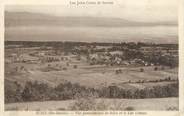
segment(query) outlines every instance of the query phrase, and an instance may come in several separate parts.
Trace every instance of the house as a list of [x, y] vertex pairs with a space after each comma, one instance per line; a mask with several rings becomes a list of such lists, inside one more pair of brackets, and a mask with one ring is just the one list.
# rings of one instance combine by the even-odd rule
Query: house
[[23, 55], [20, 55], [18, 59], [16, 60], [20, 62], [33, 63], [38, 63], [39, 62], [39, 58], [38, 57], [34, 57], [26, 54], [21, 54]]

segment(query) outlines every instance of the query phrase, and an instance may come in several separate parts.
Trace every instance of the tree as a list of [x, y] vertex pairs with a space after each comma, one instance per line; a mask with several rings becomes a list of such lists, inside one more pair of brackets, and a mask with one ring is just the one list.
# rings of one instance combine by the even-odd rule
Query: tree
[[155, 66], [154, 71], [157, 71], [158, 69], [158, 67], [156, 67]]
[[22, 100], [21, 91], [22, 93], [22, 86], [15, 81], [16, 82], [10, 82], [5, 80], [5, 103], [14, 102], [21, 102]]
[[140, 72], [144, 72], [144, 69], [142, 68], [140, 68]]
[[75, 65], [72, 67], [76, 69], [76, 68], [79, 66]]
[[25, 87], [22, 93], [22, 97], [24, 101], [31, 101], [33, 96], [32, 93], [32, 83], [31, 82], [27, 82], [25, 85]]

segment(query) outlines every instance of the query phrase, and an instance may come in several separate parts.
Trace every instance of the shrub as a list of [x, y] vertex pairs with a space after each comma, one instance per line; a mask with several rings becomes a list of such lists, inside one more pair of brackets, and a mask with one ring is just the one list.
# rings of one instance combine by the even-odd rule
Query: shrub
[[123, 110], [130, 111], [136, 110], [134, 108], [134, 107], [129, 106], [127, 107]]
[[73, 110], [82, 110], [86, 111], [91, 110], [95, 110], [95, 100], [91, 98], [80, 98], [82, 99], [78, 99], [74, 104], [75, 105], [70, 106], [70, 109]]
[[[38, 83], [37, 81], [33, 82], [27, 82], [24, 87], [22, 87], [16, 82], [10, 84], [5, 81], [5, 103], [13, 102], [30, 101], [39, 101], [54, 100], [58, 100], [77, 99], [79, 102], [75, 105], [79, 105], [80, 103], [84, 105], [89, 103], [93, 104], [93, 100], [96, 98], [127, 98], [132, 99], [149, 98], [153, 98], [174, 97], [178, 97], [178, 92], [179, 94], [178, 87], [178, 82], [169, 84], [162, 86], [154, 86], [150, 88], [138, 89], [129, 89], [121, 88], [117, 86], [113, 85], [101, 88], [102, 89], [87, 88], [78, 84], [74, 84], [69, 82], [65, 82], [60, 84], [53, 88], [48, 85], [49, 84], [43, 83]], [[92, 108], [93, 110], [93, 106], [87, 105], [87, 109], [85, 110]], [[81, 108], [75, 108], [74, 106], [74, 109], [83, 109]], [[82, 107], [84, 106], [79, 106]]]
[[[120, 102], [115, 99], [114, 98], [113, 102], [111, 102], [109, 110], [123, 110], [123, 106], [124, 106], [123, 102]], [[107, 109], [106, 108], [106, 110], [107, 110]]]
[[64, 66], [63, 70], [67, 70], [66, 66], [65, 68]]
[[165, 67], [163, 66], [162, 65], [161, 70], [165, 70]]
[[67, 62], [66, 65], [69, 66], [71, 65]]
[[21, 110], [16, 106], [14, 107], [7, 108], [4, 110], [9, 111], [16, 111]]
[[174, 107], [169, 107], [165, 109], [168, 111], [177, 111], [178, 109], [178, 107], [172, 106]]
[[63, 111], [67, 110], [64, 108], [58, 108], [57, 110]]
[[157, 71], [158, 69], [158, 67], [156, 67], [155, 66], [154, 71]]
[[122, 70], [121, 69], [117, 69], [116, 71], [115, 69], [116, 74], [122, 73]]
[[72, 67], [76, 69], [76, 68], [79, 66], [75, 65]]
[[141, 67], [140, 72], [144, 72], [144, 69], [142, 68]]
[[15, 81], [16, 82], [13, 82], [5, 80], [5, 103], [14, 102], [21, 102], [22, 100], [22, 95], [21, 97], [22, 92], [22, 88], [23, 90], [22, 86]]
[[42, 83], [38, 83], [36, 80], [34, 83], [30, 82], [27, 82], [25, 85], [24, 89], [22, 93], [22, 99], [25, 101], [40, 101], [40, 100], [42, 101], [49, 100], [49, 96], [51, 88], [46, 84]]
[[103, 111], [104, 110], [108, 110], [108, 106], [105, 102], [104, 100], [100, 100], [99, 102], [96, 102], [95, 109], [98, 110]]

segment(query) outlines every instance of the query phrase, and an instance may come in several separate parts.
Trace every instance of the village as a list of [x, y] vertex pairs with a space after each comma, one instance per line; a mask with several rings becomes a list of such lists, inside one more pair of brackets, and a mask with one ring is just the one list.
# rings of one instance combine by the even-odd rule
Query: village
[[21, 102], [57, 100], [76, 100], [76, 96], [80, 97], [92, 96], [96, 98], [113, 98], [140, 99], [147, 98], [178, 97], [178, 46], [174, 44], [169, 45], [165, 44], [161, 45], [157, 44], [135, 43], [91, 43], [69, 42], [64, 43], [60, 42], [55, 43], [51, 42], [43, 43], [45, 42], [6, 42], [5, 45], [5, 93], [5, 102], [8, 103]]
[[32, 47], [16, 47], [12, 49], [12, 47], [4, 49], [6, 50], [5, 58], [6, 56], [5, 62], [8, 68], [9, 64], [12, 69], [5, 72], [7, 73], [12, 71], [16, 71], [15, 72], [40, 70], [45, 72], [54, 71], [60, 71], [70, 69], [77, 69], [78, 67], [83, 69], [92, 67], [96, 66], [101, 67], [105, 70], [110, 67], [116, 74], [123, 73], [123, 68], [129, 68], [127, 67], [137, 68], [137, 71], [143, 72], [151, 67], [152, 71], [172, 69], [176, 69], [178, 65], [178, 51], [174, 45], [169, 46], [147, 45], [140, 45], [133, 43], [127, 43], [111, 45], [97, 45], [86, 43], [84, 44], [76, 44], [76, 45], [64, 48], [63, 46], [58, 47], [52, 46], [44, 46], [38, 47], [40, 46]]
[[[127, 66], [132, 65], [137, 66], [135, 65], [144, 66], [148, 66], [161, 65], [165, 66], [176, 67], [178, 62], [178, 50], [175, 48], [170, 47], [148, 46], [144, 46], [137, 48], [133, 45], [136, 48], [131, 48], [131, 43], [128, 44], [123, 46], [105, 46], [87, 45], [83, 45], [71, 46], [68, 51], [63, 50], [63, 48], [61, 47], [57, 49], [53, 46], [49, 47], [42, 47], [22, 48], [17, 48], [13, 49], [12, 53], [7, 52], [6, 57], [9, 57], [6, 59], [6, 63], [13, 63], [17, 62], [22, 63], [20, 62], [29, 63], [44, 63], [55, 62], [59, 61], [68, 60], [75, 57], [75, 59], [79, 61], [82, 59], [82, 61], [89, 63], [91, 65], [96, 65], [94, 64], [110, 66], [116, 65], [119, 66]], [[168, 61], [162, 62], [162, 59], [168, 59]], [[173, 61], [172, 64], [169, 64], [169, 60]], [[10, 49], [6, 49], [10, 51], [12, 50]], [[129, 48], [127, 47], [129, 44]]]

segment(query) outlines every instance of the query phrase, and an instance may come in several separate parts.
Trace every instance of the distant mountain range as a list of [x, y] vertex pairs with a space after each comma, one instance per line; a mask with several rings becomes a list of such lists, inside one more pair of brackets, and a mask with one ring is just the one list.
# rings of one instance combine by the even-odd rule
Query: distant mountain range
[[141, 22], [131, 21], [119, 18], [101, 17], [94, 17], [60, 16], [54, 16], [47, 14], [36, 13], [26, 12], [15, 12], [5, 11], [5, 40], [16, 41], [67, 41], [102, 42], [129, 42], [127, 41], [135, 42], [139, 42], [139, 41], [143, 42], [164, 43], [178, 43], [178, 37], [177, 22]]
[[167, 26], [176, 26], [177, 24], [177, 22], [141, 22], [129, 21], [124, 19], [118, 18], [100, 17], [83, 17], [65, 16], [53, 16], [46, 14], [37, 13], [25, 12], [11, 12], [5, 11], [5, 27], [18, 26], [59, 26], [78, 27], [76, 26], [85, 27], [118, 27], [137, 26], [158, 26], [162, 25]]

